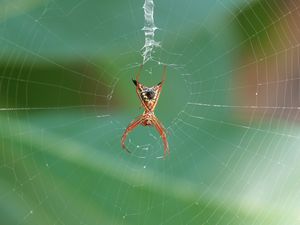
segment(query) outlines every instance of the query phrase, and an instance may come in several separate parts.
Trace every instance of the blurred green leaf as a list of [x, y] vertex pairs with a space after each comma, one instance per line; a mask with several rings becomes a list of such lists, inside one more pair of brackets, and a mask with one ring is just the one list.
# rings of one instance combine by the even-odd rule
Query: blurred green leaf
[[[174, 149], [170, 157], [165, 160], [143, 160], [125, 153], [120, 148], [119, 138], [122, 131], [114, 132], [120, 126], [115, 124], [116, 118], [88, 116], [68, 111], [69, 117], [59, 115], [43, 116], [39, 118], [28, 117], [26, 123], [1, 117], [2, 128], [1, 132], [2, 153], [1, 162], [1, 186], [1, 217], [5, 224], [41, 224], [52, 224], [62, 221], [66, 224], [140, 224], [141, 219], [147, 224], [156, 224], [162, 221], [166, 224], [179, 224], [184, 223], [198, 224], [205, 220], [216, 224], [222, 217], [222, 224], [252, 224], [263, 220], [265, 224], [278, 224], [282, 219], [295, 221], [297, 215], [286, 206], [283, 208], [278, 204], [286, 199], [294, 190], [286, 185], [277, 187], [283, 195], [278, 199], [273, 198], [247, 203], [246, 197], [250, 194], [237, 191], [244, 181], [242, 167], [243, 163], [223, 165], [219, 164], [224, 172], [216, 171], [216, 158], [210, 156], [204, 151], [199, 151], [199, 156], [195, 156], [199, 145], [185, 143], [185, 148], [193, 153], [194, 158], [205, 159], [206, 163], [199, 161], [199, 167], [190, 167], [182, 165], [185, 169], [180, 169], [177, 157], [182, 157], [180, 163], [187, 152], [181, 154]], [[239, 138], [236, 129], [232, 127], [226, 131], [222, 139], [232, 143]], [[257, 143], [262, 143], [263, 139], [273, 138], [277, 131], [257, 138]], [[260, 175], [258, 170], [257, 178], [253, 179], [247, 178], [249, 188], [256, 185]], [[254, 168], [265, 167], [259, 161], [253, 161], [250, 166]], [[227, 147], [222, 145], [224, 157], [231, 157], [231, 151], [226, 151]], [[236, 153], [234, 157], [243, 159], [247, 154], [242, 151]], [[214, 185], [208, 188], [209, 180], [217, 175]], [[269, 151], [264, 157], [271, 159], [276, 152]], [[206, 181], [201, 175], [201, 171], [211, 178]], [[208, 145], [210, 141], [203, 139], [202, 145]], [[268, 191], [269, 187], [260, 187], [260, 191]], [[240, 182], [230, 182], [233, 178]], [[272, 194], [277, 192], [273, 186]], [[282, 167], [278, 166], [278, 170], [282, 172]], [[171, 138], [172, 143], [178, 141]], [[117, 121], [123, 121], [120, 117]], [[224, 186], [220, 190], [219, 185]], [[292, 169], [294, 165], [289, 164]], [[142, 138], [140, 134], [137, 138]], [[282, 163], [286, 165], [287, 161]]]

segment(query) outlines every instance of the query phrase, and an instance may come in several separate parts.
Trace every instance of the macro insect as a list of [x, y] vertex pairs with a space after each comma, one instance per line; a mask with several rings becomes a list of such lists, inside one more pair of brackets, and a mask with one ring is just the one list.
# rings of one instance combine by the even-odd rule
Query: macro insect
[[146, 126], [154, 126], [161, 137], [163, 142], [164, 148], [164, 156], [169, 153], [169, 148], [166, 134], [166, 130], [163, 125], [154, 114], [154, 111], [159, 99], [163, 84], [164, 84], [166, 76], [166, 64], [163, 68], [162, 81], [156, 85], [151, 87], [147, 87], [139, 82], [140, 74], [143, 67], [143, 63], [140, 67], [135, 79], [131, 79], [136, 87], [136, 93], [139, 98], [144, 109], [143, 114], [135, 118], [127, 127], [121, 139], [121, 144], [123, 149], [130, 153], [130, 152], [125, 145], [125, 142], [128, 134], [133, 130], [139, 125]]

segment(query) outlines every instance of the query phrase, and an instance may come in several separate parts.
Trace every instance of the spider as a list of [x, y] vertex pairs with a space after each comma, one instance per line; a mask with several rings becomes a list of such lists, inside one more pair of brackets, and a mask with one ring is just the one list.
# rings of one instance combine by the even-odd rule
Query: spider
[[121, 144], [123, 149], [130, 153], [130, 152], [125, 145], [125, 141], [129, 133], [139, 125], [146, 126], [154, 126], [160, 135], [162, 139], [164, 146], [164, 158], [169, 152], [169, 148], [167, 139], [166, 134], [166, 130], [162, 124], [155, 115], [154, 112], [156, 106], [165, 80], [166, 74], [166, 65], [164, 65], [163, 70], [162, 81], [156, 85], [151, 87], [147, 87], [140, 83], [139, 80], [140, 74], [143, 67], [142, 63], [136, 76], [136, 80], [132, 79], [133, 82], [136, 87], [136, 92], [139, 98], [144, 109], [143, 114], [135, 118], [127, 127], [123, 135], [121, 140]]

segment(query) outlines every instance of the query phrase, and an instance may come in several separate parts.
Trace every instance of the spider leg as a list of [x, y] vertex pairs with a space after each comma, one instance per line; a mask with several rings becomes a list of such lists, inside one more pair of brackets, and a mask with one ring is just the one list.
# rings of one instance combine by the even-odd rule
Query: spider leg
[[[158, 102], [158, 100], [160, 96], [162, 89], [162, 87], [165, 81], [166, 77], [166, 65], [164, 65], [163, 70], [162, 81], [160, 82], [156, 85], [157, 91], [157, 95], [156, 99], [152, 108], [155, 109], [156, 106]], [[161, 122], [160, 125], [162, 126]]]
[[138, 87], [140, 75], [143, 67], [143, 64], [141, 64], [137, 73], [136, 76], [135, 81], [133, 78], [132, 80], [136, 87], [137, 89]]
[[156, 129], [160, 135], [162, 139], [164, 146], [164, 156], [165, 158], [166, 154], [170, 154], [169, 147], [166, 134], [164, 126], [162, 125], [158, 119], [154, 116], [153, 121], [153, 123]]
[[150, 110], [146, 104], [145, 103], [140, 94], [142, 87], [140, 86], [144, 86], [140, 84], [139, 81], [140, 75], [143, 68], [143, 64], [141, 64], [139, 69], [136, 75], [136, 80], [132, 79], [133, 82], [136, 87], [136, 93], [138, 97], [140, 100], [141, 104], [144, 108], [146, 110]]
[[164, 64], [163, 68], [162, 81], [157, 84], [158, 86], [162, 86], [162, 85], [164, 82], [166, 78], [166, 65]]
[[127, 136], [129, 133], [130, 132], [134, 129], [141, 123], [143, 119], [142, 116], [139, 116], [133, 120], [127, 127], [123, 134], [121, 141], [121, 145], [123, 149], [127, 151], [129, 154], [130, 152], [125, 145], [125, 143]]
[[137, 74], [136, 77], [136, 81], [139, 82], [140, 73], [141, 73], [143, 66], [143, 64], [141, 64]]
[[166, 77], [166, 66], [164, 63], [163, 70], [162, 79], [162, 83], [165, 81]]

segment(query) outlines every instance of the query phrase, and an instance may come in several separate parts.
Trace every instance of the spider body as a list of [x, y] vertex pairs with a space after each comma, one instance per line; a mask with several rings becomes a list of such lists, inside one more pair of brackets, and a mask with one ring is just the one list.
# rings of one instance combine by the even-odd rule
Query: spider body
[[134, 119], [128, 126], [125, 131], [122, 137], [121, 142], [122, 148], [129, 152], [125, 145], [125, 141], [128, 134], [130, 132], [134, 129], [139, 125], [146, 126], [154, 126], [160, 135], [163, 141], [164, 147], [164, 156], [169, 153], [169, 149], [164, 126], [161, 123], [157, 118], [154, 113], [155, 108], [157, 104], [162, 88], [163, 84], [165, 80], [166, 72], [166, 67], [164, 64], [163, 75], [163, 80], [156, 85], [151, 87], [147, 87], [139, 82], [139, 78], [143, 65], [141, 65], [138, 73], [136, 77], [136, 80], [132, 80], [136, 88], [136, 93], [139, 98], [144, 109], [143, 114]]
[[142, 118], [141, 125], [145, 126], [149, 126], [153, 125], [152, 122], [152, 117], [155, 115], [151, 113], [143, 113]]
[[153, 100], [155, 98], [156, 94], [152, 89], [150, 89], [146, 90], [143, 94], [143, 95], [146, 101], [148, 100], [149, 101]]
[[146, 112], [150, 111], [153, 112], [155, 108], [161, 91], [161, 87], [162, 83], [152, 87], [147, 87], [135, 80], [133, 80], [133, 82], [136, 86], [137, 95], [140, 97], [141, 102], [144, 107], [145, 111]]

